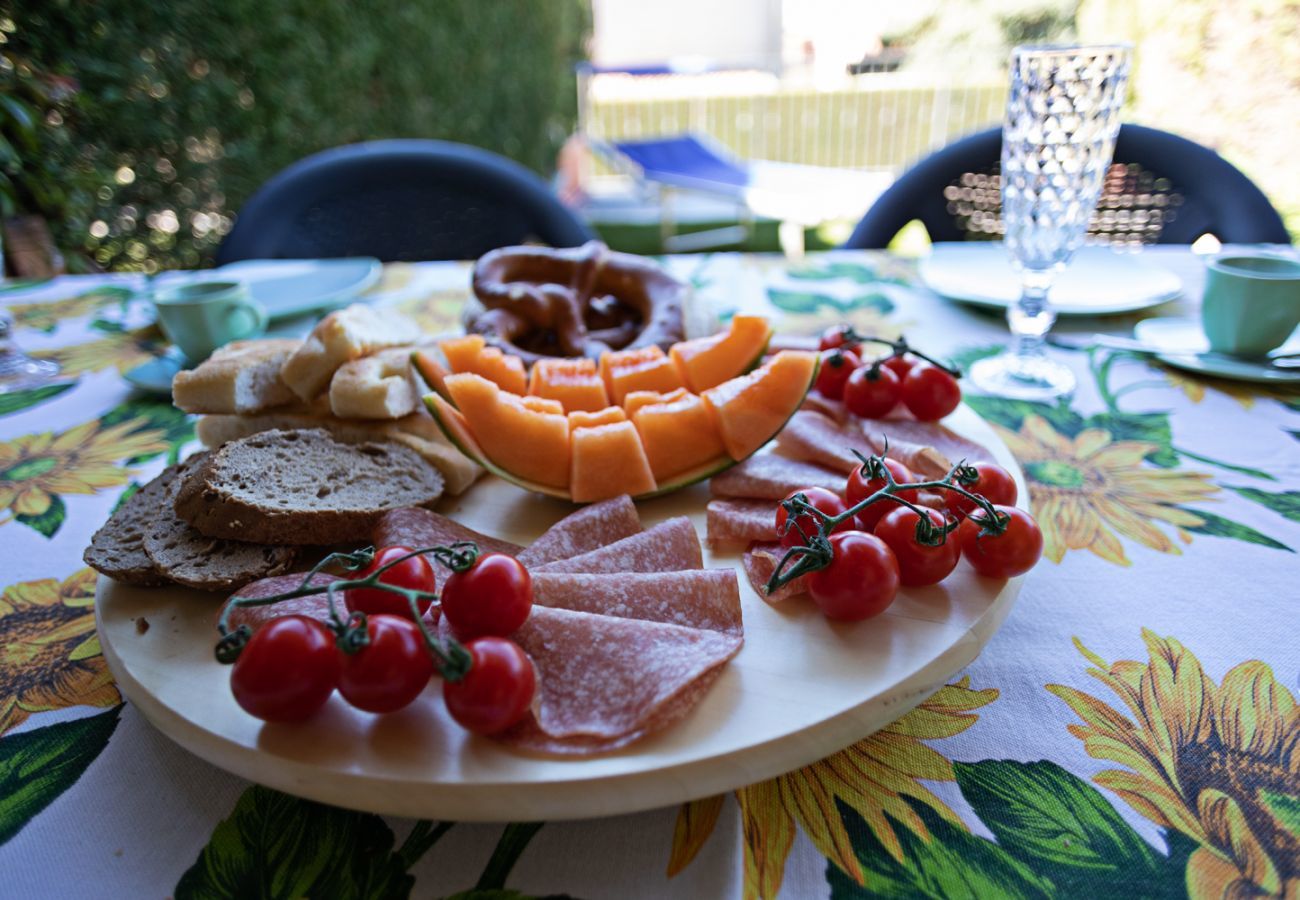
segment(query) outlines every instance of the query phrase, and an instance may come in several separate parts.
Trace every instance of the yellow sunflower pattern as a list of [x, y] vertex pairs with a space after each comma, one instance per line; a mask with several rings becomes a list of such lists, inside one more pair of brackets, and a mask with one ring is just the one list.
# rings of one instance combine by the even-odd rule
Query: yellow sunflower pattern
[[30, 355], [36, 358], [52, 360], [60, 365], [62, 376], [73, 376], [102, 370], [111, 367], [123, 373], [162, 354], [166, 344], [160, 330], [154, 324], [136, 329], [112, 333], [90, 341], [49, 349], [32, 351]]

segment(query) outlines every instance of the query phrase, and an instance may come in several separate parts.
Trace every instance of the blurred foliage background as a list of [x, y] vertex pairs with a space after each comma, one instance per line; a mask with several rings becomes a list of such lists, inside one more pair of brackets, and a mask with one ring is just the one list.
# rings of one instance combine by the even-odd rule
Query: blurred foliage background
[[304, 155], [339, 144], [384, 137], [433, 137], [470, 143], [505, 154], [540, 172], [548, 172], [576, 117], [573, 65], [581, 56], [591, 23], [587, 0], [442, 0], [420, 3], [397, 0], [221, 0], [24, 0], [0, 5], [0, 96], [17, 100], [35, 124], [20, 152], [4, 153], [18, 127], [6, 101], [0, 109], [0, 170], [9, 182], [46, 184], [45, 196], [10, 196], [0, 181], [0, 202], [46, 216], [73, 269], [78, 249], [102, 268], [152, 270], [205, 265], [242, 202], [268, 177]]

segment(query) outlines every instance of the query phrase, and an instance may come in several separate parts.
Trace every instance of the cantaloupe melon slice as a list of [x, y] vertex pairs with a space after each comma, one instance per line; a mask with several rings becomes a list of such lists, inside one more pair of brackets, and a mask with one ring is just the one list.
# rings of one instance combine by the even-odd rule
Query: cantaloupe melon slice
[[445, 357], [452, 373], [475, 373], [495, 383], [503, 389], [522, 396], [526, 391], [527, 380], [523, 363], [519, 357], [505, 354], [497, 347], [487, 346], [483, 335], [471, 334], [463, 337], [444, 340], [437, 345]]
[[572, 432], [570, 495], [574, 502], [592, 502], [626, 494], [634, 496], [656, 491], [656, 482], [633, 423], [624, 421], [590, 427], [579, 427]]
[[600, 360], [600, 374], [606, 386], [610, 402], [621, 405], [625, 397], [631, 392], [644, 390], [660, 392], [667, 392], [683, 386], [680, 375], [671, 359], [657, 345], [638, 349], [602, 353]]
[[686, 387], [696, 393], [712, 388], [753, 368], [763, 356], [772, 334], [772, 328], [767, 319], [761, 316], [737, 315], [732, 319], [727, 331], [674, 344], [669, 352]]
[[630, 414], [640, 438], [652, 473], [657, 482], [665, 482], [675, 476], [705, 464], [723, 454], [725, 449], [714, 420], [700, 396], [681, 390], [675, 398], [643, 405]]
[[445, 398], [448, 396], [443, 381], [450, 372], [433, 354], [425, 350], [414, 350], [411, 356], [411, 361], [414, 368], [429, 388]]
[[521, 478], [556, 488], [567, 488], [570, 474], [570, 447], [568, 421], [562, 413], [538, 411], [525, 405], [525, 399], [501, 390], [496, 384], [474, 373], [456, 373], [445, 377], [444, 382], [452, 401], [464, 418], [469, 431], [485, 456], [503, 469]]
[[664, 393], [653, 391], [633, 391], [624, 398], [622, 408], [630, 419], [638, 409], [648, 405], [673, 401], [690, 394], [685, 388], [680, 388]]
[[568, 487], [562, 489], [530, 481], [507, 471], [488, 458], [473, 436], [463, 415], [443, 397], [435, 393], [428, 393], [423, 399], [430, 414], [456, 449], [490, 473], [526, 490], [570, 501]]
[[538, 360], [533, 366], [529, 375], [528, 394], [553, 399], [560, 402], [566, 412], [581, 411], [595, 412], [606, 408], [609, 404], [604, 382], [597, 372], [595, 360], [584, 358], [558, 358]]
[[781, 351], [765, 364], [747, 375], [736, 377], [702, 393], [701, 397], [712, 414], [728, 455], [738, 461], [746, 459], [779, 432], [789, 418], [797, 409], [811, 386], [817, 370], [818, 354], [806, 351]]
[[628, 418], [623, 408], [615, 406], [611, 406], [595, 412], [579, 411], [572, 412], [567, 415], [571, 433], [575, 428], [588, 427], [627, 421]]
[[557, 400], [532, 396], [519, 397], [512, 395], [516, 397], [517, 401], [526, 409], [537, 412], [559, 415], [565, 415], [564, 406]]

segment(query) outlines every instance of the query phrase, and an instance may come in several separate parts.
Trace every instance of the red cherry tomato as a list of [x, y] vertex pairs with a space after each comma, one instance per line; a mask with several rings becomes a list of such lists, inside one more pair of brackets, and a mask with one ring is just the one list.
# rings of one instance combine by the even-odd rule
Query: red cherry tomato
[[883, 361], [882, 365], [895, 373], [898, 377], [901, 383], [917, 362], [917, 359], [909, 354], [905, 354], [900, 356], [890, 356]]
[[487, 635], [505, 637], [517, 630], [528, 617], [533, 601], [531, 577], [526, 568], [515, 558], [501, 553], [488, 553], [478, 557], [472, 567], [462, 572], [455, 572], [447, 578], [441, 593], [442, 611], [457, 636], [464, 640]]
[[901, 385], [897, 375], [889, 369], [880, 366], [862, 365], [851, 374], [844, 387], [843, 398], [845, 405], [849, 411], [863, 418], [882, 418], [895, 407], [901, 396]]
[[444, 681], [444, 697], [449, 713], [461, 726], [474, 733], [488, 735], [502, 731], [521, 720], [528, 711], [535, 691], [536, 677], [532, 662], [518, 645], [504, 637], [487, 636], [468, 642], [465, 646], [471, 656], [471, 666], [464, 678], [456, 682]]
[[[875, 525], [874, 534], [886, 543], [894, 553], [898, 563], [901, 583], [907, 586], [919, 586], [937, 584], [954, 570], [961, 556], [960, 542], [955, 532], [948, 534], [941, 544], [932, 547], [917, 541], [917, 527], [921, 516], [911, 509], [899, 506], [888, 513]], [[927, 516], [936, 529], [942, 528], [948, 520], [945, 515], [936, 510], [926, 510]]]
[[[853, 470], [847, 481], [845, 493], [846, 509], [856, 505], [885, 486], [886, 482], [884, 478], [868, 478], [863, 471], [864, 466], [859, 466]], [[860, 530], [870, 533], [881, 518], [900, 505], [888, 500], [881, 500], [867, 507], [855, 515]], [[892, 474], [896, 483], [901, 484], [911, 483], [916, 480], [912, 472], [903, 464], [891, 458], [886, 457], [883, 462]], [[916, 502], [918, 492], [903, 490], [897, 495], [912, 502]]]
[[388, 713], [405, 707], [417, 697], [428, 682], [434, 671], [433, 660], [419, 627], [408, 618], [385, 614], [369, 616], [366, 624], [370, 642], [354, 654], [343, 654], [343, 663], [338, 685], [340, 694], [354, 707], [373, 713]]
[[[818, 532], [819, 520], [808, 512], [797, 516], [793, 525], [786, 531], [787, 511], [779, 504], [776, 509], [776, 529], [781, 545], [787, 548], [806, 544], [806, 540]], [[790, 493], [785, 499], [790, 499], [799, 493], [803, 493], [811, 505], [830, 516], [838, 516], [846, 510], [845, 503], [839, 496], [824, 488], [814, 487]], [[843, 531], [853, 526], [851, 521], [847, 520], [836, 527], [835, 531]]]
[[[390, 614], [412, 619], [409, 604], [404, 596], [377, 588], [355, 588], [344, 591], [344, 602], [349, 612], [362, 612], [368, 615], [379, 614]], [[380, 583], [416, 590], [431, 592], [436, 591], [436, 578], [432, 565], [422, 556], [415, 556], [398, 563], [380, 576]], [[395, 546], [379, 549], [370, 565], [352, 577], [357, 578], [367, 577], [386, 564], [410, 552], [412, 548]], [[431, 600], [418, 600], [417, 606], [421, 615], [429, 608]]]
[[927, 363], [920, 363], [913, 366], [901, 384], [901, 400], [920, 421], [937, 421], [955, 410], [961, 400], [961, 390], [956, 380], [944, 370]]
[[[977, 462], [971, 465], [978, 473], [978, 479], [970, 484], [957, 483], [966, 490], [984, 497], [992, 504], [1011, 506], [1015, 504], [1018, 498], [1018, 489], [1012, 476], [1002, 466], [989, 462]], [[967, 515], [977, 506], [973, 501], [954, 491], [942, 490], [947, 510], [961, 518]]]
[[889, 547], [878, 537], [858, 531], [849, 531], [831, 536], [830, 541], [834, 556], [830, 565], [806, 575], [808, 594], [829, 619], [852, 621], [865, 619], [878, 614], [888, 607], [896, 597], [900, 579], [898, 563]]
[[333, 633], [322, 622], [300, 615], [289, 615], [273, 619], [259, 628], [245, 646], [233, 666], [230, 684], [236, 702], [251, 715], [269, 722], [292, 722], [304, 720], [315, 713], [325, 704], [338, 682], [342, 655], [336, 646]]
[[843, 347], [853, 350], [857, 350], [858, 344], [848, 341], [847, 337], [851, 330], [849, 326], [841, 324], [828, 327], [822, 333], [819, 340], [819, 350], [824, 351]]
[[1022, 574], [1032, 568], [1041, 556], [1043, 547], [1043, 537], [1038, 525], [1030, 514], [1016, 507], [995, 504], [994, 511], [1007, 517], [1005, 532], [998, 534], [980, 534], [980, 526], [989, 518], [984, 510], [977, 508], [964, 520], [957, 533], [961, 544], [962, 554], [980, 575], [995, 578], [1008, 578]]
[[842, 399], [846, 382], [852, 373], [861, 363], [857, 354], [851, 350], [843, 349], [834, 349], [822, 352], [820, 365], [815, 382], [815, 388], [825, 397], [837, 400]]

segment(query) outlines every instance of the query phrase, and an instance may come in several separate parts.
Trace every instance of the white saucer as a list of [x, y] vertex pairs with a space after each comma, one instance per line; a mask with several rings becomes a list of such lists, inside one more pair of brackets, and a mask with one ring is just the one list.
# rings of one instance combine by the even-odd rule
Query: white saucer
[[[1236, 358], [1229, 356], [1209, 353], [1209, 346], [1198, 318], [1151, 318], [1139, 322], [1134, 329], [1135, 338], [1144, 343], [1166, 350], [1156, 355], [1159, 360], [1177, 368], [1208, 375], [1230, 379], [1266, 383], [1300, 384], [1300, 369], [1271, 367], [1267, 363]], [[1274, 352], [1281, 353], [1300, 352], [1300, 331]]]
[[[1083, 246], [1058, 277], [1050, 292], [1050, 300], [1057, 313], [1064, 316], [1092, 316], [1122, 314], [1152, 307], [1176, 298], [1182, 291], [1181, 281], [1175, 274], [1137, 255], [1116, 252], [1105, 246]], [[920, 280], [929, 288], [940, 295], [959, 302], [991, 308], [1005, 308], [1019, 300], [1020, 281], [1001, 242], [935, 243], [930, 256], [921, 260], [919, 267]]]

